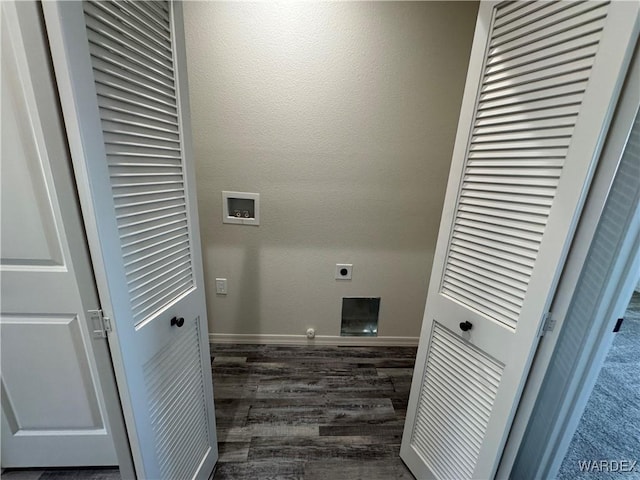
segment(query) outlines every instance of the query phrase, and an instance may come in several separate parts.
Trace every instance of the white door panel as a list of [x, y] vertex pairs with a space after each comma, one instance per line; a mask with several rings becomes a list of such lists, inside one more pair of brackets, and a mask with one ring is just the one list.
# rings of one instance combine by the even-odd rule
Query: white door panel
[[191, 154], [181, 7], [179, 2], [63, 2], [44, 6], [45, 13], [91, 250], [97, 265], [99, 289], [103, 306], [115, 328], [109, 335], [137, 475], [141, 478], [207, 478], [217, 458], [215, 420], [193, 165]]
[[401, 455], [418, 478], [490, 478], [494, 475], [538, 338], [538, 332], [551, 301], [637, 35], [638, 5], [629, 3], [587, 2], [484, 2], [480, 8], [425, 313], [401, 451]]
[[[72, 252], [72, 245], [81, 245], [84, 241], [69, 168], [70, 162], [60, 119], [53, 78], [46, 62], [46, 41], [35, 3], [18, 5], [2, 2], [2, 49], [1, 62], [2, 109], [1, 228], [2, 236], [0, 261], [1, 291], [0, 327], [1, 331], [2, 457], [2, 467], [26, 467], [116, 465], [117, 461], [104, 398], [99, 379], [97, 359], [109, 360], [92, 338], [87, 325], [86, 310], [88, 301], [97, 301], [78, 282], [93, 280], [85, 275], [89, 259], [82, 252]], [[98, 308], [96, 302], [88, 308]]]

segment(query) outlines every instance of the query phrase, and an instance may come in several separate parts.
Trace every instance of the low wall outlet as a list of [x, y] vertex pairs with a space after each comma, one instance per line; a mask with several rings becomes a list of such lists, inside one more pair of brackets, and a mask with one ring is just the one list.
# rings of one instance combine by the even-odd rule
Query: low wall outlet
[[335, 280], [351, 280], [352, 276], [353, 264], [336, 264], [335, 275]]
[[228, 293], [227, 290], [227, 279], [225, 278], [216, 278], [216, 294], [221, 295], [225, 295]]

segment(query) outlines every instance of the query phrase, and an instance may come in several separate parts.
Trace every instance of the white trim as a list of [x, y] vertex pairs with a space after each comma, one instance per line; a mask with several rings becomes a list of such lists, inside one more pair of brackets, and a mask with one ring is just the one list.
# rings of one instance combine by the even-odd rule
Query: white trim
[[417, 346], [419, 337], [383, 336], [381, 337], [351, 337], [331, 335], [316, 335], [314, 339], [309, 339], [304, 335], [253, 334], [221, 334], [209, 333], [209, 342], [214, 343], [262, 344], [312, 345], [331, 345], [354, 346]]

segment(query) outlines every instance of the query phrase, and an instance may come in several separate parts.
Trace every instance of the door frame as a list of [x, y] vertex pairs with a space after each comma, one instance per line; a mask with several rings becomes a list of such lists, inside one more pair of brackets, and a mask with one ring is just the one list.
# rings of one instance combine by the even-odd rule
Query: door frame
[[[549, 392], [543, 390], [543, 382], [548, 371], [554, 367], [553, 360], [562, 330], [570, 326], [566, 319], [579, 286], [579, 279], [607, 200], [636, 114], [640, 108], [640, 46], [636, 44], [622, 89], [606, 140], [566, 263], [551, 306], [553, 329], [543, 336], [536, 352], [496, 475], [500, 479], [508, 479], [516, 463], [518, 454], [529, 433], [528, 428], [545, 420], [535, 416], [534, 406], [551, 398]], [[568, 385], [561, 385], [564, 393], [547, 404], [555, 407], [544, 411], [549, 435], [540, 445], [539, 452], [527, 451], [528, 463], [532, 478], [545, 478], [556, 474], [564, 458], [611, 342], [614, 318], [624, 311], [637, 281], [632, 274], [640, 269], [640, 217], [638, 208], [635, 217], [626, 230], [620, 244], [624, 245], [620, 254], [610, 266], [609, 275], [602, 280], [602, 286], [609, 285], [598, 300], [598, 311], [609, 313], [595, 318], [585, 329], [593, 332], [590, 342], [585, 343], [579, 355], [575, 357]], [[640, 30], [640, 18], [635, 25], [636, 40]]]
[[[45, 82], [51, 81], [51, 87], [60, 120], [61, 145], [65, 151], [58, 151], [56, 155], [47, 155], [54, 183], [60, 192], [69, 193], [59, 198], [63, 202], [60, 211], [69, 242], [70, 252], [78, 284], [82, 304], [85, 311], [86, 330], [92, 332], [95, 328], [86, 311], [100, 309], [100, 304], [94, 268], [90, 254], [83, 222], [84, 217], [77, 193], [74, 171], [74, 167], [68, 148], [69, 142], [62, 115], [63, 101], [58, 92], [59, 87], [56, 76], [51, 65], [52, 53], [46, 31], [46, 24], [43, 13], [43, 3], [36, 0], [25, 2], [16, 1], [4, 3], [2, 7], [14, 22], [15, 28], [19, 29], [28, 64], [39, 64], [49, 71]], [[118, 463], [122, 477], [126, 479], [135, 477], [131, 455], [110, 349], [106, 338], [97, 338], [93, 337], [91, 346], [97, 369], [97, 383], [102, 392], [106, 415], [105, 421], [111, 434]]]
[[[106, 171], [103, 135], [97, 108], [94, 73], [90, 63], [74, 62], [75, 57], [87, 57], [87, 44], [76, 41], [84, 30], [84, 14], [81, 9], [69, 7], [72, 2], [51, 1], [42, 3], [52, 61], [56, 76], [79, 200], [99, 298], [102, 309], [106, 316], [113, 319], [118, 308], [124, 304], [129, 305], [127, 286], [110, 284], [107, 273], [107, 266], [112, 259], [120, 257], [122, 253], [119, 241], [103, 241], [117, 231], [116, 223], [106, 225], [97, 219], [113, 217], [112, 206], [99, 200], [111, 197], [111, 186], [93, 181], [97, 170], [102, 168]], [[121, 464], [121, 473], [124, 478], [135, 478], [144, 476], [144, 465], [139, 433], [125, 368], [123, 350], [130, 338], [121, 339], [118, 333], [118, 322], [110, 321], [110, 330], [107, 334], [123, 420], [126, 428], [128, 455], [123, 464], [130, 474], [125, 474]], [[192, 160], [186, 66], [185, 62], [177, 62], [175, 74], [179, 91], [178, 106], [182, 116], [182, 124], [180, 128], [184, 158]], [[181, 1], [169, 0], [171, 12], [174, 19], [171, 26], [175, 50], [185, 58], [184, 33], [176, 34], [176, 25], [184, 25]], [[186, 184], [191, 185], [188, 202], [197, 207], [195, 189], [195, 172], [188, 168], [185, 176]], [[201, 248], [199, 235], [193, 235], [191, 241], [194, 263], [201, 263]], [[208, 336], [203, 335], [200, 341], [200, 347], [207, 352], [207, 358], [202, 358], [202, 365], [210, 365]], [[213, 419], [213, 431], [215, 439], [215, 420], [212, 395], [208, 395], [206, 406]], [[204, 282], [201, 269], [195, 269], [195, 283], [202, 289]], [[199, 232], [198, 217], [189, 214], [189, 223]], [[86, 166], [92, 162], [99, 162], [91, 172]], [[89, 125], [80, 123], [80, 118], [91, 120]], [[81, 25], [81, 28], [64, 28], [70, 25]]]

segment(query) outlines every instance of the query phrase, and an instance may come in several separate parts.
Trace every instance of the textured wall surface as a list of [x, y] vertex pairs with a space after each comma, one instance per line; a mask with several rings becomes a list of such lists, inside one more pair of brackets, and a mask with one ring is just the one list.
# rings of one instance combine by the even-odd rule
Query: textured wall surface
[[[184, 2], [192, 123], [210, 332], [232, 334], [304, 334], [307, 327], [315, 327], [318, 335], [339, 335], [342, 296], [381, 296], [379, 336], [419, 336], [421, 322], [477, 11], [477, 2], [232, 3], [222, 2]], [[261, 226], [222, 225], [221, 190], [256, 192], [261, 194]], [[354, 263], [353, 281], [334, 280], [335, 263]], [[228, 277], [228, 296], [216, 296], [214, 278]]]

